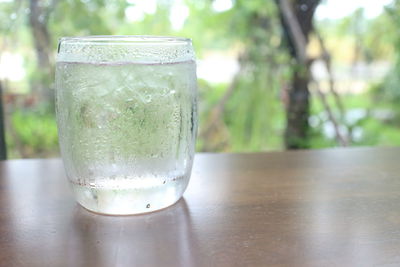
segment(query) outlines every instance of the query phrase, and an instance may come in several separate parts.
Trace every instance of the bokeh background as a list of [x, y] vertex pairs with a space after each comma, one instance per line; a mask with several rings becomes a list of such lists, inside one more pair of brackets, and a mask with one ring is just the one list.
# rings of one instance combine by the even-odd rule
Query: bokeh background
[[172, 35], [192, 38], [198, 59], [199, 111], [200, 124], [196, 151], [225, 152], [246, 152], [291, 149], [312, 149], [340, 146], [393, 146], [400, 144], [400, 0], [186, 0], [0, 0], [0, 81], [2, 96], [3, 126], [5, 130], [8, 158], [50, 157], [59, 156], [54, 109], [54, 66], [58, 39], [63, 36], [106, 35]]

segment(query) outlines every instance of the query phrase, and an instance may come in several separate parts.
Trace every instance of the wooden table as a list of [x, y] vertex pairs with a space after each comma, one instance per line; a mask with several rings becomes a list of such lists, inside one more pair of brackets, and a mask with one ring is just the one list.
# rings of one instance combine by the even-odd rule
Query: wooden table
[[85, 210], [76, 204], [69, 190], [60, 159], [40, 160], [11, 160], [0, 163], [0, 266], [268, 266], [400, 266], [400, 148], [359, 148], [310, 151], [245, 154], [197, 154], [190, 184], [183, 198], [177, 204], [161, 211], [143, 215], [119, 217], [96, 215]]

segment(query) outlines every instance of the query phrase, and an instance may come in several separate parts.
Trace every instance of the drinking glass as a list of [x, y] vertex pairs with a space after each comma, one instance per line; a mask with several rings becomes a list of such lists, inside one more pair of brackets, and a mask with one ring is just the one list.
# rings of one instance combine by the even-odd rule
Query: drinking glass
[[140, 36], [89, 36], [87, 37], [66, 37], [59, 40], [56, 68], [56, 111], [60, 149], [67, 176], [78, 203], [87, 209], [98, 213], [119, 215], [143, 213], [158, 210], [174, 204], [180, 199], [188, 184], [192, 166], [197, 128], [197, 93], [195, 57], [190, 39], [174, 37]]

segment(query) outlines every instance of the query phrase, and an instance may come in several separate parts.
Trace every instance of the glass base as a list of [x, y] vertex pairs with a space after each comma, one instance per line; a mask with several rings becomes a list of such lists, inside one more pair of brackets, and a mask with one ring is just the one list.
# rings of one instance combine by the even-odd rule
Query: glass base
[[168, 181], [161, 181], [158, 179], [153, 184], [152, 179], [124, 179], [116, 180], [108, 179], [94, 185], [84, 185], [71, 183], [77, 202], [86, 209], [93, 212], [110, 215], [130, 215], [151, 212], [165, 208], [177, 202], [181, 197], [187, 186], [189, 179], [185, 177], [179, 177]]

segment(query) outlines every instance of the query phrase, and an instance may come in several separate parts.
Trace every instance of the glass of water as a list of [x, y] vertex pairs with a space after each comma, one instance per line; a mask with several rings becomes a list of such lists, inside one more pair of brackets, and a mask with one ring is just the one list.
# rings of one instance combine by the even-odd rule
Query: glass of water
[[61, 38], [58, 47], [56, 70], [56, 110], [60, 148], [66, 172], [78, 203], [87, 209], [98, 213], [119, 215], [143, 213], [162, 209], [175, 203], [180, 199], [188, 184], [192, 166], [197, 125], [197, 93], [195, 57], [190, 39], [170, 37], [142, 36], [91, 36]]

